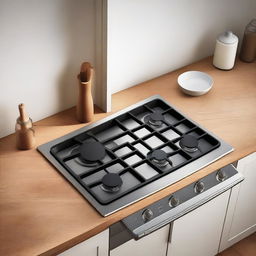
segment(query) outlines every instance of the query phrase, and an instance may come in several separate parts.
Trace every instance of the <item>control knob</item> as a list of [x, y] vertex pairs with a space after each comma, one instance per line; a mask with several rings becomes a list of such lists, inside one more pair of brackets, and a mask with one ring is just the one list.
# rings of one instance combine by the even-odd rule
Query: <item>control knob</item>
[[170, 196], [172, 197], [169, 199], [169, 206], [172, 207], [177, 207], [175, 206], [179, 205], [179, 199], [174, 196]]
[[142, 217], [144, 221], [148, 221], [153, 218], [153, 211], [149, 209], [145, 209], [142, 213]]
[[221, 182], [225, 180], [227, 177], [226, 173], [222, 170], [222, 169], [218, 171], [216, 175], [216, 179]]
[[194, 189], [196, 193], [200, 193], [204, 191], [205, 187], [204, 183], [202, 181], [198, 181], [198, 183], [197, 181], [194, 187]]

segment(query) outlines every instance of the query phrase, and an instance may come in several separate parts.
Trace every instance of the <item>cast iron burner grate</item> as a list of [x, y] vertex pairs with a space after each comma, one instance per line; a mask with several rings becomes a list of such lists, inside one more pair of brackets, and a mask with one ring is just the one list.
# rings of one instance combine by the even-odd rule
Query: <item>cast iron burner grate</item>
[[141, 105], [103, 123], [85, 131], [75, 135], [67, 140], [52, 146], [50, 152], [55, 158], [76, 181], [102, 205], [107, 205], [147, 185], [168, 174], [173, 172], [195, 160], [199, 159], [220, 146], [220, 142], [207, 132], [163, 101], [160, 99], [155, 99], [145, 104]]

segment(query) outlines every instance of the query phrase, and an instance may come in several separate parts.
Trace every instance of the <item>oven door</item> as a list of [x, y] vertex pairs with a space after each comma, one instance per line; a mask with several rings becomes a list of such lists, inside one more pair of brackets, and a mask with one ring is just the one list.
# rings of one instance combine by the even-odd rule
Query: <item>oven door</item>
[[242, 175], [235, 169], [233, 165], [229, 165], [206, 176], [200, 180], [185, 187], [169, 196], [162, 199], [150, 205], [145, 209], [143, 209], [133, 214], [122, 220], [123, 225], [127, 228], [134, 239], [139, 239], [159, 229], [209, 201], [233, 187], [244, 179]]
[[153, 256], [158, 255], [162, 256], [185, 255], [195, 256], [202, 255], [216, 255], [218, 252], [219, 244], [226, 212], [227, 205], [229, 200], [231, 189], [230, 189], [201, 206], [170, 223], [152, 233], [137, 240], [135, 240], [123, 224], [120, 222], [111, 227], [110, 232], [110, 256], [145, 256]]

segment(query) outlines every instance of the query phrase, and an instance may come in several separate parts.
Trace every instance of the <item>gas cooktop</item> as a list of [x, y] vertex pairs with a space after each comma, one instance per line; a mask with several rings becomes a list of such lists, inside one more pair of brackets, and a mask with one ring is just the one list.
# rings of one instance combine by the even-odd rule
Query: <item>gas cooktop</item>
[[151, 194], [156, 192], [184, 178], [232, 151], [232, 147], [228, 144], [190, 119], [157, 95], [140, 102], [99, 121], [59, 138], [38, 147], [38, 149], [75, 187], [102, 215], [106, 216]]

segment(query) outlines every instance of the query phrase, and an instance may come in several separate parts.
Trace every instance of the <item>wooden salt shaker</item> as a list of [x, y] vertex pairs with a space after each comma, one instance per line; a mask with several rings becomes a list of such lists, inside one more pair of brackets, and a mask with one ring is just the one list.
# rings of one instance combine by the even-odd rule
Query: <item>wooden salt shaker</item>
[[16, 132], [16, 144], [18, 149], [26, 150], [29, 149], [33, 148], [35, 144], [35, 140], [34, 131], [32, 127], [32, 121], [27, 115], [25, 111], [25, 107], [24, 104], [19, 104], [19, 109], [20, 115], [17, 119], [15, 130]]
[[93, 120], [94, 108], [92, 95], [91, 91], [93, 80], [94, 75], [94, 71], [92, 67], [89, 62], [85, 62], [81, 64], [80, 74], [78, 75], [79, 87], [79, 93], [77, 105], [76, 110], [77, 118], [79, 121], [84, 123], [89, 122]]

